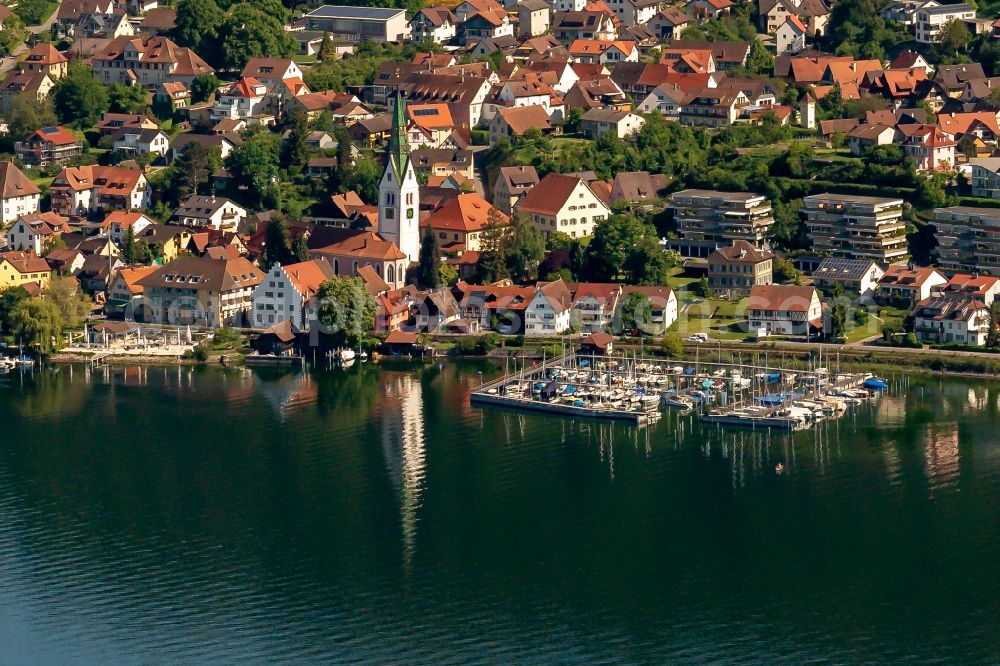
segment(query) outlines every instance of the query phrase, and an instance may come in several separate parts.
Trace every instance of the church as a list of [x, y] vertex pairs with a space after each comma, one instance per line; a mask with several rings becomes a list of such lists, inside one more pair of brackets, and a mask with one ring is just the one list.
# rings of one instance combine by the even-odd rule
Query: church
[[385, 159], [385, 169], [379, 186], [378, 219], [376, 229], [317, 228], [309, 238], [310, 258], [326, 260], [337, 275], [358, 276], [358, 270], [368, 265], [392, 290], [404, 286], [409, 265], [419, 260], [420, 242], [419, 218], [420, 214], [419, 185], [411, 159], [406, 130], [407, 125], [405, 103], [398, 93], [394, 101], [392, 128]]

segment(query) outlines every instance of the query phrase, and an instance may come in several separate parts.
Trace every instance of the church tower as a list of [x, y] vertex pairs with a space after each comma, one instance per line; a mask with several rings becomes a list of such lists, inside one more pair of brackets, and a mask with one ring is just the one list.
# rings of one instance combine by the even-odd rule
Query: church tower
[[419, 223], [419, 186], [409, 154], [405, 104], [398, 90], [394, 102], [392, 129], [386, 155], [385, 170], [379, 186], [379, 203], [378, 232], [384, 239], [395, 243], [406, 256], [410, 264], [419, 261], [420, 240]]

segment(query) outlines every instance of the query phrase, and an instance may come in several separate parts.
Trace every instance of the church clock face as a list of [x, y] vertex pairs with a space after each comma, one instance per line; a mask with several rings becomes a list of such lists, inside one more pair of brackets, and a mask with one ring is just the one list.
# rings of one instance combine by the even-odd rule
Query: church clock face
[[414, 213], [413, 208], [408, 208], [407, 211], [407, 217], [408, 219], [412, 219]]

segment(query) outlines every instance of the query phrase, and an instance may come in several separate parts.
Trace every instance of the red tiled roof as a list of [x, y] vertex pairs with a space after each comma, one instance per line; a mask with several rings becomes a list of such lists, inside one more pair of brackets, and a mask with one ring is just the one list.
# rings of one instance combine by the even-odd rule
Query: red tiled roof
[[444, 205], [422, 221], [420, 226], [443, 230], [456, 230], [467, 232], [480, 230], [492, 219], [505, 224], [509, 222], [509, 217], [495, 208], [479, 195], [475, 193], [465, 193], [451, 199]]

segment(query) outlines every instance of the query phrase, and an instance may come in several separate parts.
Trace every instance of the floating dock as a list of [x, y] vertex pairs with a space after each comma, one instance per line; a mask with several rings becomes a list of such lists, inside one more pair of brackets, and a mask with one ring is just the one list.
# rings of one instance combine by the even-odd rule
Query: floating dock
[[885, 387], [883, 381], [861, 373], [831, 373], [823, 367], [806, 370], [792, 370], [752, 364], [674, 361], [649, 358], [568, 354], [506, 374], [500, 378], [482, 385], [469, 396], [471, 403], [585, 418], [616, 420], [643, 426], [657, 421], [663, 409], [697, 412], [704, 423], [735, 427], [795, 430], [809, 427], [820, 421], [841, 416], [852, 406], [873, 397]]

